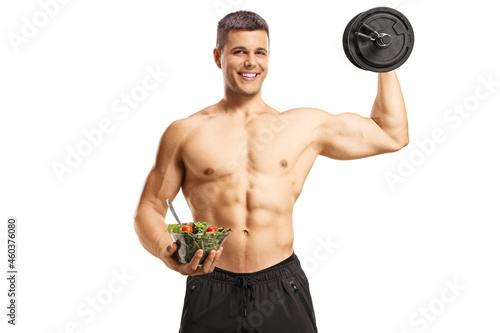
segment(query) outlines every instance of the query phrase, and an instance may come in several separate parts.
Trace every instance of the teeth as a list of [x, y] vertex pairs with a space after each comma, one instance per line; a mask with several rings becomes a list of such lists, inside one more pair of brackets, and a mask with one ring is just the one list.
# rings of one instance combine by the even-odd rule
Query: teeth
[[247, 77], [255, 77], [258, 75], [255, 73], [251, 74], [247, 73], [249, 74], [245, 73], [241, 73], [242, 76]]

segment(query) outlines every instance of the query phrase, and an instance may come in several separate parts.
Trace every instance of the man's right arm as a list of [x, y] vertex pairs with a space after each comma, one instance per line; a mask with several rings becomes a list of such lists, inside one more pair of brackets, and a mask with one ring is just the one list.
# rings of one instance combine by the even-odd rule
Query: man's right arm
[[185, 169], [180, 152], [186, 133], [186, 129], [182, 124], [182, 119], [171, 124], [162, 136], [157, 153], [156, 162], [148, 176], [135, 214], [134, 227], [141, 243], [146, 250], [164, 262], [167, 267], [184, 275], [195, 275], [211, 273], [214, 269], [223, 250], [222, 245], [217, 251], [213, 249], [201, 267], [197, 267], [204, 251], [199, 249], [189, 264], [183, 264], [179, 262], [175, 253], [177, 248], [166, 231], [165, 217], [168, 209], [167, 199], [173, 200], [179, 191], [184, 179]]
[[155, 256], [163, 260], [163, 251], [173, 242], [166, 231], [166, 225], [164, 221], [168, 207], [165, 199], [174, 200], [180, 189], [184, 175], [184, 167], [180, 154], [180, 148], [182, 145], [183, 136], [182, 129], [177, 121], [170, 125], [161, 137], [156, 157], [156, 161], [147, 178], [135, 215], [135, 220], [134, 227], [141, 243], [146, 250]]

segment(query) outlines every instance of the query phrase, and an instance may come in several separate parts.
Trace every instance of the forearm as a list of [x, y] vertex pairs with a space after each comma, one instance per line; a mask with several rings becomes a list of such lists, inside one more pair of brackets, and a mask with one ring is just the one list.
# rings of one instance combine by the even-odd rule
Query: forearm
[[164, 221], [164, 216], [152, 207], [142, 204], [141, 204], [137, 210], [134, 222], [134, 227], [140, 241], [144, 248], [153, 255], [161, 259], [162, 254], [166, 247], [172, 243], [172, 241], [169, 235], [166, 231], [166, 225]]
[[405, 146], [409, 142], [408, 129], [408, 124], [406, 110], [401, 88], [395, 71], [384, 73], [378, 73], [378, 86], [377, 95], [374, 102], [371, 114], [371, 117], [394, 142], [401, 146]]

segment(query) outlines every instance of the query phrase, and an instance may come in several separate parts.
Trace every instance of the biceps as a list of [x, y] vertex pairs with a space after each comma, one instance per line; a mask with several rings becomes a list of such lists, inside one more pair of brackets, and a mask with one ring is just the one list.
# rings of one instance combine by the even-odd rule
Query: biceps
[[182, 166], [174, 164], [168, 165], [163, 168], [160, 168], [157, 163], [151, 170], [146, 180], [140, 201], [140, 205], [145, 205], [150, 206], [164, 216], [167, 211], [167, 206], [166, 199], [174, 200], [180, 189], [183, 180], [184, 170]]
[[319, 154], [331, 158], [344, 160], [361, 158], [393, 151], [397, 150], [395, 143], [382, 129], [373, 119], [350, 113], [338, 115], [330, 115], [322, 124], [318, 131], [318, 139], [320, 150]]
[[184, 165], [180, 153], [180, 135], [173, 123], [164, 133], [161, 138], [156, 157], [156, 161], [147, 178], [140, 201], [140, 205], [152, 207], [161, 214], [165, 216], [167, 209], [166, 199], [174, 200], [182, 184], [184, 176]]

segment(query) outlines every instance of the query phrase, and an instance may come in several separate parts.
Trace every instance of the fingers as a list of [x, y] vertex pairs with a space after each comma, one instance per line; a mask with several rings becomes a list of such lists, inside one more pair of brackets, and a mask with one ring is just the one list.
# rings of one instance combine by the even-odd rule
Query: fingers
[[169, 258], [167, 257], [172, 257], [175, 252], [177, 249], [177, 244], [174, 242], [166, 247], [163, 253], [163, 256]]
[[[192, 266], [189, 268], [193, 271], [187, 275], [199, 275], [212, 273], [215, 268], [222, 251], [222, 247], [220, 247], [219, 250], [212, 250], [207, 257], [204, 262], [202, 266], [195, 266], [197, 267], [194, 271]], [[197, 264], [198, 265], [199, 261], [200, 260], [197, 260]]]
[[171, 244], [167, 247], [166, 251], [167, 250], [169, 254], [169, 256], [172, 256], [175, 252], [177, 249], [177, 244], [175, 242]]
[[164, 250], [163, 255], [163, 259], [170, 261], [174, 259], [174, 255], [177, 249], [177, 247], [176, 243], [172, 243]]
[[215, 259], [216, 257], [216, 251], [214, 250], [212, 250], [207, 257], [201, 268], [202, 274], [207, 274], [212, 272], [213, 271], [212, 267]]
[[215, 257], [211, 265], [210, 270], [210, 274], [215, 268], [217, 263], [223, 249], [222, 246], [215, 252]]
[[[203, 250], [197, 250], [197, 251], [189, 263], [186, 265], [188, 269], [188, 275], [196, 275], [191, 273], [193, 273], [198, 269], [198, 265], [201, 258], [203, 254]], [[190, 269], [190, 273], [189, 271]]]
[[171, 269], [176, 270], [178, 270], [178, 268], [181, 264], [178, 260], [176, 256], [174, 256], [177, 249], [177, 246], [175, 242], [168, 246], [167, 247], [163, 253], [163, 258], [161, 258], [164, 263]]
[[221, 246], [216, 252], [216, 250], [212, 250], [204, 263], [202, 267], [203, 274], [207, 274], [213, 272], [216, 266], [220, 256], [223, 249]]
[[198, 250], [188, 264], [181, 264], [175, 254], [177, 247], [176, 243], [174, 242], [165, 249], [163, 256], [164, 256], [163, 260], [168, 267], [182, 274], [191, 276], [212, 273], [216, 266], [219, 258], [222, 252], [223, 248], [221, 245], [218, 250], [212, 250], [207, 257], [204, 262], [202, 266], [198, 266], [201, 259], [203, 255], [203, 250]]

